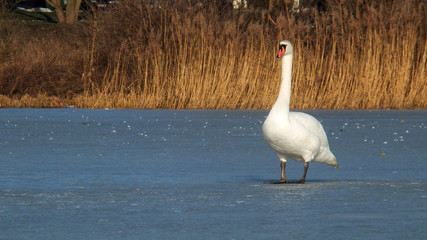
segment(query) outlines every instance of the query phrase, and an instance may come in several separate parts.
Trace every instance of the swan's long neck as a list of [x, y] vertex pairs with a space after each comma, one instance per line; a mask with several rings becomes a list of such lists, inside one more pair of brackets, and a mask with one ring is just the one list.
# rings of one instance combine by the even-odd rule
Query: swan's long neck
[[282, 69], [280, 89], [278, 97], [269, 114], [276, 114], [281, 118], [288, 120], [289, 114], [289, 110], [291, 91], [291, 85], [292, 65], [293, 55], [292, 53], [283, 56], [281, 60], [282, 65]]

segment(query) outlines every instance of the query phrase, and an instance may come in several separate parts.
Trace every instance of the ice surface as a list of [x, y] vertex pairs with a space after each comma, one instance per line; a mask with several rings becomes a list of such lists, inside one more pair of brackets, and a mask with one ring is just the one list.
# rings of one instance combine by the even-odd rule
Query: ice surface
[[[427, 111], [307, 111], [322, 122], [327, 133], [332, 151], [337, 158], [341, 168], [337, 170], [332, 167], [315, 163], [311, 164], [305, 185], [269, 185], [262, 182], [280, 178], [280, 163], [272, 149], [264, 142], [261, 130], [267, 111], [182, 111], [160, 110], [91, 110], [69, 109], [0, 109], [0, 239], [426, 239], [427, 185], [426, 167], [427, 163]], [[299, 179], [303, 171], [302, 163], [288, 161], [287, 171], [288, 179]]]

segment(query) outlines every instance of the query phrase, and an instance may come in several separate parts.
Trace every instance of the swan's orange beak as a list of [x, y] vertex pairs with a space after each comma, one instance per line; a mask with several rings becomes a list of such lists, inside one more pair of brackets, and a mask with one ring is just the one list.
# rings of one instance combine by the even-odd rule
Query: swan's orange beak
[[281, 45], [279, 48], [279, 51], [276, 56], [278, 58], [283, 57], [281, 56], [285, 53], [286, 49], [286, 46]]

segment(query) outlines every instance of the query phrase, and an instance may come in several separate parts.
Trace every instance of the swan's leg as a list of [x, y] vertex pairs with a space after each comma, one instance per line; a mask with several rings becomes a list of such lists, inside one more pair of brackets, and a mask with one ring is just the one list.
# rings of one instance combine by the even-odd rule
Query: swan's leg
[[281, 161], [281, 180], [278, 182], [286, 183], [288, 182], [285, 174], [286, 163], [285, 161]]
[[304, 172], [302, 177], [299, 182], [300, 183], [305, 183], [306, 175], [308, 170], [309, 164], [309, 162], [305, 162], [304, 165]]
[[277, 184], [281, 184], [288, 183], [285, 173], [286, 164], [286, 160], [283, 161], [281, 158], [281, 180], [277, 181], [269, 181], [264, 183]]

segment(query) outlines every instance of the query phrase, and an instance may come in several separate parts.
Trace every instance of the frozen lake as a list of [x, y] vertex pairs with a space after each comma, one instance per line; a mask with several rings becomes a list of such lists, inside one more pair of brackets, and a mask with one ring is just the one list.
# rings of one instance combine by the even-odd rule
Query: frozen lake
[[[321, 121], [328, 135], [330, 146], [341, 167], [337, 170], [330, 166], [312, 163], [308, 171], [306, 184], [279, 185], [263, 184], [263, 182], [280, 179], [280, 163], [274, 152], [264, 141], [260, 128], [268, 111], [182, 111], [160, 110], [92, 110], [70, 109], [0, 109], [0, 239], [400, 239], [427, 239], [427, 111], [306, 111]], [[303, 164], [289, 160], [287, 168], [288, 180], [298, 180], [303, 173]]]

